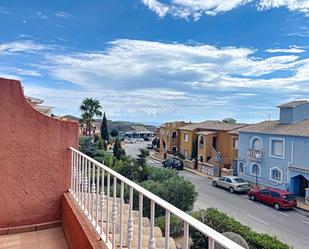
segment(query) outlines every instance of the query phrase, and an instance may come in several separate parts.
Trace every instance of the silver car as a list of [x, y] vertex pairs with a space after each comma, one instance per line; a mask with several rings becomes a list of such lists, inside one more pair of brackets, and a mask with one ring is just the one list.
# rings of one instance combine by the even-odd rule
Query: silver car
[[225, 177], [215, 178], [213, 179], [212, 184], [213, 186], [217, 187], [217, 186], [228, 189], [231, 193], [238, 192], [245, 192], [249, 190], [250, 188], [250, 183], [241, 178], [236, 176], [223, 176]]

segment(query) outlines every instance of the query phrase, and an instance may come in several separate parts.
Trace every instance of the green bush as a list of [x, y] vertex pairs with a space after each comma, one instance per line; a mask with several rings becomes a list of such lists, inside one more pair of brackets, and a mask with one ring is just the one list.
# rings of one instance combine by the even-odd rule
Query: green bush
[[[151, 192], [156, 195], [185, 212], [193, 210], [194, 203], [197, 197], [197, 193], [195, 191], [195, 186], [189, 181], [182, 177], [178, 176], [175, 176], [162, 181], [148, 180], [141, 183], [140, 185]], [[150, 202], [147, 198], [145, 201], [144, 210], [145, 215], [149, 215], [150, 206]], [[156, 207], [156, 216], [160, 216], [164, 215], [165, 211], [160, 207]]]
[[[171, 237], [175, 237], [182, 236], [183, 234], [183, 223], [179, 218], [174, 215], [171, 215], [170, 218], [170, 235]], [[161, 230], [163, 234], [164, 237], [165, 235], [165, 216], [162, 216], [155, 219], [155, 226], [159, 227]]]
[[[232, 232], [238, 234], [244, 238], [248, 243], [251, 249], [289, 249], [290, 247], [286, 244], [283, 243], [276, 238], [267, 234], [260, 234], [251, 230], [250, 228], [242, 224], [226, 214], [217, 210], [218, 209], [210, 208], [209, 209], [192, 212], [192, 216], [221, 233], [228, 232]], [[198, 231], [194, 229], [190, 229], [190, 232], [193, 243], [192, 249], [200, 249], [207, 248], [208, 245], [207, 238]]]

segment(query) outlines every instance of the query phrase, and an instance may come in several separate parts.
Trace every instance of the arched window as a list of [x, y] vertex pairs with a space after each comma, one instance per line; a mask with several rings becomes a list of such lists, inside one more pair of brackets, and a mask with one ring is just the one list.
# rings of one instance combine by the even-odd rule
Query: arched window
[[255, 138], [252, 143], [252, 148], [255, 150], [261, 150], [262, 148], [262, 143], [260, 139], [259, 138]]
[[240, 162], [238, 167], [238, 171], [239, 173], [243, 173], [244, 171], [244, 166], [242, 162]]
[[177, 138], [178, 135], [176, 131], [173, 131], [172, 136], [173, 139]]
[[259, 164], [255, 163], [253, 163], [250, 168], [250, 174], [256, 176], [261, 176], [261, 166]]
[[201, 136], [199, 138], [199, 142], [202, 146], [204, 143], [204, 138], [205, 137]]
[[279, 168], [275, 167], [274, 167], [270, 169], [270, 180], [279, 181], [283, 180], [282, 179], [282, 172]]
[[177, 152], [177, 147], [175, 146], [173, 147], [172, 148], [172, 152]]
[[204, 156], [200, 155], [200, 162], [203, 162], [203, 157]]

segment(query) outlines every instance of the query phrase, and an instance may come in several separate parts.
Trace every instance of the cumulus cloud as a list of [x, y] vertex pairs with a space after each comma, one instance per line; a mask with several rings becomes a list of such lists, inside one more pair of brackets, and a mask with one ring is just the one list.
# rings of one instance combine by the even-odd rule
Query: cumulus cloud
[[[67, 81], [84, 86], [90, 84], [97, 85], [103, 85], [107, 88], [133, 89], [138, 87], [162, 85], [190, 85], [194, 87], [216, 87], [220, 84], [225, 87], [231, 86], [248, 87], [259, 87], [256, 80], [251, 79], [250, 77], [261, 77], [280, 70], [289, 70], [294, 71], [297, 66], [298, 56], [294, 54], [273, 56], [265, 59], [254, 57], [256, 50], [249, 48], [223, 47], [219, 48], [214, 46], [206, 45], [197, 45], [173, 44], [135, 40], [116, 40], [110, 42], [110, 46], [106, 51], [99, 53], [77, 53], [52, 56], [48, 58], [49, 64], [49, 70], [52, 75], [58, 79]], [[277, 87], [276, 83], [267, 85], [269, 87]]]
[[206, 1], [202, 0], [171, 0], [167, 1], [157, 0], [141, 0], [148, 8], [156, 13], [159, 17], [163, 17], [167, 14], [180, 18], [187, 18], [191, 17], [197, 21], [201, 15], [215, 15], [229, 11], [241, 6], [245, 5], [249, 3], [256, 3], [258, 10], [267, 10], [272, 8], [285, 7], [292, 11], [298, 11], [302, 12], [307, 13], [309, 12], [309, 0], [256, 0], [258, 1], [250, 0], [232, 0], [228, 1], [222, 0], [210, 0]]
[[47, 15], [44, 14], [40, 11], [36, 13], [37, 17], [43, 20], [49, 19]]
[[[253, 48], [239, 47], [221, 47], [204, 44], [194, 45], [137, 40], [119, 39], [110, 42], [104, 50], [91, 52], [68, 52], [64, 49], [44, 50], [48, 45], [25, 43], [29, 46], [18, 46], [14, 43], [0, 44], [0, 51], [17, 51], [28, 52], [28, 48], [42, 50], [39, 55], [31, 56], [31, 61], [26, 68], [19, 66], [15, 68], [0, 69], [4, 74], [15, 74], [24, 78], [26, 94], [49, 100], [48, 104], [55, 106], [60, 114], [78, 113], [78, 107], [82, 99], [86, 97], [94, 97], [99, 99], [112, 118], [147, 120], [155, 120], [182, 119], [186, 116], [191, 119], [222, 118], [226, 116], [242, 117], [246, 116], [247, 120], [264, 119], [255, 115], [259, 108], [271, 112], [273, 106], [285, 101], [290, 95], [306, 97], [309, 93], [309, 60], [299, 56], [299, 51], [291, 51], [287, 54], [262, 53], [265, 57], [258, 57], [260, 51]], [[43, 79], [45, 87], [38, 85], [33, 85], [32, 78]], [[253, 99], [257, 106], [247, 106]], [[248, 112], [241, 111], [245, 102]], [[211, 116], [201, 117], [201, 113], [210, 114]], [[281, 71], [285, 72], [283, 77]]]
[[2, 54], [6, 54], [11, 53], [9, 54], [24, 52], [29, 53], [33, 53], [42, 50], [52, 49], [52, 46], [36, 43], [30, 40], [19, 40], [21, 41], [17, 41], [6, 43], [0, 43], [0, 55]]

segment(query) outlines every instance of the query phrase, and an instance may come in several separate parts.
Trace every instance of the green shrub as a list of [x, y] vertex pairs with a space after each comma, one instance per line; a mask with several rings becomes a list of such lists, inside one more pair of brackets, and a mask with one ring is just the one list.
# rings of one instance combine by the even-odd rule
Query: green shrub
[[[171, 215], [170, 218], [170, 236], [173, 237], [177, 237], [183, 235], [183, 223], [179, 218], [174, 215]], [[164, 237], [165, 235], [165, 216], [162, 216], [155, 219], [155, 226], [159, 227], [161, 230], [163, 234]]]
[[[250, 228], [242, 224], [226, 214], [217, 210], [213, 208], [208, 208], [210, 209], [192, 212], [192, 216], [221, 233], [228, 232], [232, 232], [237, 234], [241, 236], [246, 240], [249, 245], [251, 249], [289, 249], [290, 247], [286, 244], [283, 243], [276, 238], [267, 234], [260, 234], [251, 230]], [[193, 243], [192, 249], [200, 249], [207, 248], [208, 245], [207, 238], [198, 231], [194, 229], [190, 229], [190, 232]]]

